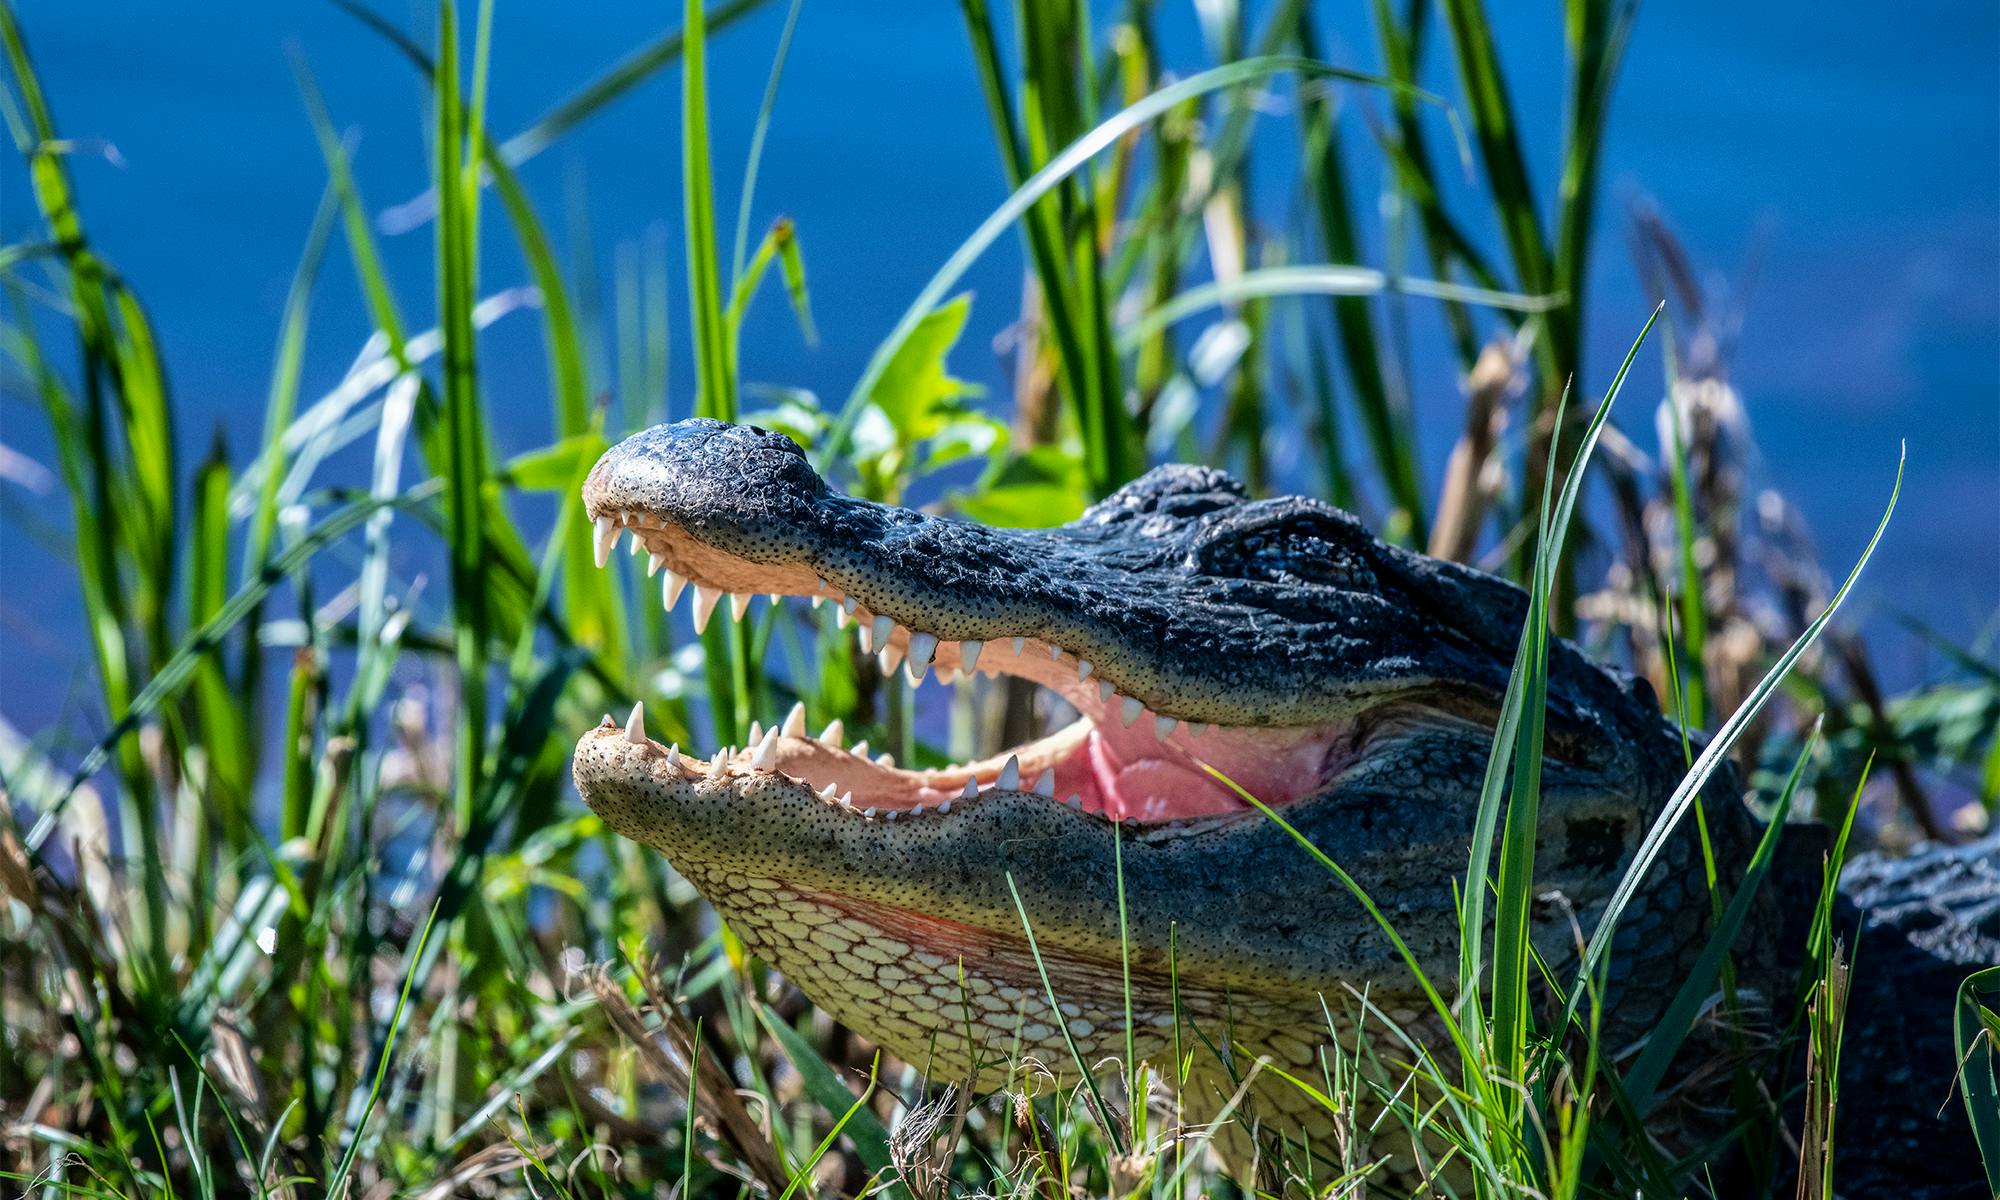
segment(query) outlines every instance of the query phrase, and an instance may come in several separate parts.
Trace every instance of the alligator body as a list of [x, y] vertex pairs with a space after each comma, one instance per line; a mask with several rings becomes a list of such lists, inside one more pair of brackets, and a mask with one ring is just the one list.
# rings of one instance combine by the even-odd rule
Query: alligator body
[[[848, 498], [828, 488], [790, 439], [758, 429], [700, 420], [649, 429], [607, 452], [584, 486], [602, 557], [628, 531], [651, 557], [670, 607], [686, 587], [699, 625], [729, 596], [763, 592], [832, 603], [889, 672], [1013, 675], [1056, 693], [1078, 716], [1070, 725], [989, 759], [928, 769], [903, 768], [790, 717], [746, 746], [700, 758], [646, 738], [639, 713], [585, 734], [573, 760], [580, 794], [611, 827], [664, 853], [752, 948], [839, 1019], [942, 1079], [999, 1087], [1024, 1057], [1060, 1073], [1075, 1048], [1086, 1063], [1125, 1055], [1125, 954], [1138, 1053], [1170, 1054], [1177, 1011], [1225, 1049], [1190, 1089], [1221, 1103], [1254, 1057], [1315, 1079], [1329, 1020], [1345, 1031], [1367, 1004], [1420, 1039], [1439, 1032], [1402, 959], [1349, 890], [1215, 773], [1257, 797], [1353, 875], [1435, 981], [1457, 978], [1456, 902], [1488, 749], [1527, 606], [1518, 588], [1477, 571], [1384, 545], [1342, 511], [1306, 498], [1254, 500], [1228, 475], [1201, 467], [1160, 467], [1057, 529], [1001, 530]], [[1590, 930], [1684, 768], [1683, 743], [1648, 685], [1556, 641], [1552, 646], [1532, 940], [1551, 964], [1575, 962], [1576, 929]], [[1710, 933], [1710, 905], [1692, 833], [1675, 837], [1618, 929], [1607, 996], [1608, 1043], [1642, 1036], [1685, 976]], [[1779, 889], [1738, 952], [1748, 991], [1791, 996], [1785, 947], [1798, 947], [1819, 861], [1813, 852], [1807, 886]], [[1326, 1148], [1348, 1133], [1289, 1085], [1252, 1087], [1244, 1108], [1266, 1127]], [[1759, 832], [1730, 779], [1718, 777], [1704, 800], [1723, 879], [1738, 878]], [[1997, 955], [1992, 916], [1983, 931], [1927, 951], [1940, 980], [1964, 974], [1952, 956]]]

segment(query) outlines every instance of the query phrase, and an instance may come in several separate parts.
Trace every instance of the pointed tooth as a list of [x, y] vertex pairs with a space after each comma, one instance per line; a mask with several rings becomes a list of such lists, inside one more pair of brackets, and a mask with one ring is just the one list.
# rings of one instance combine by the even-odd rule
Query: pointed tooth
[[867, 758], [869, 746], [865, 738], [853, 744], [849, 751], [852, 755], [862, 758]]
[[1055, 789], [1055, 774], [1053, 768], [1046, 768], [1037, 779], [1033, 789], [1035, 793], [1044, 797], [1053, 797]]
[[1186, 726], [1188, 733], [1191, 738], [1203, 736], [1208, 730], [1209, 724], [1202, 722], [1191, 722]]
[[784, 598], [784, 593], [773, 592], [767, 594], [770, 604], [774, 606], [781, 604]]
[[984, 645], [983, 641], [977, 640], [967, 640], [960, 643], [960, 669], [968, 676], [973, 673]]
[[1052, 660], [1059, 661], [1062, 657], [1064, 652], [1062, 648], [1058, 645], [1050, 644], [1048, 647], [1050, 654]]
[[1020, 769], [1017, 755], [1010, 755], [997, 778], [995, 786], [1004, 790], [1018, 790], [1020, 783]]
[[1025, 642], [1025, 638], [1020, 636], [1016, 636], [1011, 639], [1011, 647], [1013, 655], [1018, 657], [1022, 654]]
[[779, 731], [774, 727], [757, 743], [750, 765], [753, 770], [769, 770], [774, 768], [776, 747]]
[[667, 766], [671, 769], [678, 769], [680, 766], [680, 756], [677, 743], [670, 746], [666, 759]]
[[788, 714], [782, 726], [783, 735], [790, 738], [798, 738], [802, 739], [806, 737], [806, 716], [804, 703], [796, 702]]
[[844, 595], [840, 601], [840, 608], [850, 619], [855, 615], [857, 607], [857, 603], [853, 596], [849, 595]]
[[830, 585], [823, 575], [816, 575], [816, 595], [824, 596], [830, 589]]
[[810, 599], [810, 604], [812, 608], [816, 609], [820, 608], [826, 599], [825, 595], [819, 594], [815, 594]]
[[873, 619], [870, 627], [874, 646], [879, 648], [888, 646], [893, 632], [897, 627], [893, 619], [885, 615], [877, 615]]
[[891, 809], [884, 816], [885, 821], [890, 822], [894, 822], [897, 818], [899, 814], [898, 810]]
[[892, 644], [883, 647], [878, 654], [878, 659], [882, 676], [887, 677], [893, 675], [903, 656], [902, 649]]
[[762, 740], [764, 733], [764, 729], [760, 722], [753, 720], [748, 730], [746, 744], [753, 746]]
[[621, 531], [620, 526], [609, 516], [599, 516], [595, 521], [594, 559], [596, 567], [603, 568], [607, 563]]
[[730, 607], [735, 619], [741, 621], [747, 614], [751, 602], [754, 597], [752, 593], [730, 593]]
[[657, 574], [664, 565], [665, 560], [663, 554], [649, 551], [648, 556], [647, 573], [649, 577]]
[[936, 651], [938, 640], [934, 635], [927, 633], [915, 633], [910, 636], [907, 646], [907, 661], [912, 682], [920, 681], [928, 671]]
[[727, 776], [727, 755], [718, 752], [709, 764], [706, 776], [709, 780], [718, 780]]
[[1098, 695], [1100, 703], [1108, 703], [1114, 692], [1114, 688], [1108, 679], [1100, 677], [1097, 685]]
[[635, 702], [625, 725], [625, 736], [627, 741], [635, 745], [648, 745], [648, 740], [644, 732], [643, 702]]
[[1066, 798], [1065, 803], [1072, 808], [1081, 811], [1083, 804], [1082, 798], [1080, 793], [1072, 793]]
[[[877, 809], [873, 806], [868, 806], [864, 812], [864, 817], [873, 818], [877, 815]], [[851, 792], [843, 794], [842, 801], [844, 805], [851, 805]]]
[[694, 630], [698, 633], [703, 632], [711, 617], [718, 602], [723, 594], [721, 589], [695, 584]]
[[925, 804], [919, 803], [912, 807], [910, 811], [910, 816], [919, 816], [925, 811]]
[[939, 803], [937, 811], [941, 816], [950, 812], [952, 802], [949, 798]]
[[630, 552], [635, 558], [643, 552], [648, 552], [644, 539], [634, 530], [631, 539]]
[[888, 752], [884, 752], [874, 757], [874, 760], [877, 765], [887, 768], [894, 768], [896, 764], [893, 754]]
[[1093, 669], [1093, 664], [1088, 660], [1079, 659], [1077, 665], [1077, 677], [1080, 681], [1086, 679], [1091, 673]]
[[1170, 736], [1178, 721], [1174, 718], [1156, 714], [1154, 724], [1155, 736], [1163, 741]]
[[976, 779], [968, 778], [961, 793], [962, 797], [968, 799], [976, 797], [978, 793], [978, 785]]
[[823, 744], [835, 748], [841, 748], [844, 736], [844, 723], [837, 718], [828, 723], [818, 740]]
[[1144, 704], [1135, 697], [1126, 696], [1121, 701], [1121, 720], [1124, 726], [1129, 728], [1144, 710]]
[[837, 629], [844, 629], [851, 622], [851, 615], [846, 607], [842, 606], [835, 609], [834, 618]]
[[687, 583], [687, 579], [671, 569], [664, 569], [662, 581], [662, 604], [665, 611], [671, 612], [675, 606]]
[[833, 782], [829, 782], [825, 787], [819, 790], [818, 795], [823, 798], [828, 799], [832, 799], [836, 793], [837, 784]]

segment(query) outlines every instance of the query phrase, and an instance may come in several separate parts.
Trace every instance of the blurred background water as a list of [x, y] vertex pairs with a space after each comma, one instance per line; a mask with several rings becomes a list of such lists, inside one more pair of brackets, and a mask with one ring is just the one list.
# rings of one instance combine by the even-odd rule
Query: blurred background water
[[[1627, 249], [1630, 204], [1649, 199], [1716, 279], [1733, 284], [1743, 323], [1731, 364], [1762, 453], [1753, 480], [1784, 491], [1811, 522], [1829, 570], [1843, 572], [1876, 522], [1904, 439], [1911, 459], [1902, 508], [1859, 598], [1861, 618], [1892, 630], [1876, 649], [1889, 682], [1915, 682], [1931, 660], [1891, 619], [1914, 614], [1963, 644], [1991, 618], [2000, 592], [2000, 21], [1992, 4], [1904, 3], [1848, 19], [1790, 0], [1764, 4], [1653, 4], [1641, 12], [1611, 119], [1591, 306], [1588, 388], [1600, 390], [1649, 308]], [[311, 63], [338, 124], [358, 134], [357, 173], [370, 207], [379, 212], [422, 192], [429, 173], [419, 81], [392, 48], [330, 3], [30, 0], [18, 9], [62, 130], [81, 142], [74, 166], [92, 236], [152, 307], [179, 411], [184, 469], [220, 434], [239, 463], [256, 445], [283, 299], [325, 177], [286, 57], [290, 46]], [[822, 344], [806, 348], [776, 292], [761, 299], [744, 337], [745, 376], [840, 398], [917, 289], [1007, 191], [955, 4], [805, 5], [766, 151], [753, 229], [784, 213], [798, 222]], [[669, 71], [573, 133], [523, 173], [552, 229], [585, 223], [607, 291], [619, 256], [654, 238], [669, 254], [673, 337], [669, 414], [686, 416], [692, 380], [680, 296], [678, 84]], [[0, 587], [0, 714], [23, 729], [46, 728], [91, 693], [73, 578], [49, 532], [68, 523], [60, 495], [0, 482], [5, 587]], [[678, 22], [678, 5], [503, 3], [497, 5], [491, 127], [518, 130], [634, 46]], [[1516, 105], [1548, 119], [1522, 129], [1542, 201], [1551, 200], [1562, 102], [1560, 12], [1513, 1], [1492, 4]], [[727, 219], [785, 6], [774, 3], [717, 35], [711, 54], [714, 142]], [[544, 444], [551, 433], [540, 335], [523, 312], [503, 319], [484, 337], [482, 365], [501, 455]], [[994, 340], [1018, 313], [1022, 255], [1009, 238], [967, 277], [978, 299], [953, 367], [1006, 401]], [[343, 251], [323, 270], [306, 358], [305, 397], [334, 385], [370, 330]], [[1432, 313], [1416, 305], [1414, 397], [1430, 488], [1460, 426], [1459, 388]], [[429, 237], [425, 229], [383, 240], [411, 323], [429, 325]], [[1282, 218], [1298, 140], [1280, 105], [1259, 126], [1265, 205]], [[32, 397], [11, 388], [0, 403], [0, 444], [53, 469], [50, 440]], [[1324, 5], [1332, 59], [1366, 67], [1376, 62], [1363, 6]], [[1662, 368], [1647, 354], [1619, 420], [1649, 453]], [[35, 219], [18, 158], [0, 168], [0, 235], [28, 237]], [[1193, 9], [1175, 16], [1170, 54], [1190, 73], [1206, 63]], [[485, 291], [526, 280], [511, 253], [485, 263]], [[421, 4], [387, 11], [428, 42], [431, 16]], [[1450, 65], [1433, 52], [1429, 77], [1443, 79]]]

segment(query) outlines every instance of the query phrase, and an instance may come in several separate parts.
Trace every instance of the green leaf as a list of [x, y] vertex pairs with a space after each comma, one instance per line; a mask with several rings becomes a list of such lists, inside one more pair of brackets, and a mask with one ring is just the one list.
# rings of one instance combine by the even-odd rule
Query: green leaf
[[941, 427], [940, 408], [948, 401], [975, 393], [975, 387], [950, 375], [945, 360], [960, 336], [969, 314], [970, 293], [963, 293], [925, 315], [902, 342], [881, 373], [868, 397], [871, 403], [880, 410], [897, 432], [899, 441], [910, 444], [932, 436]]

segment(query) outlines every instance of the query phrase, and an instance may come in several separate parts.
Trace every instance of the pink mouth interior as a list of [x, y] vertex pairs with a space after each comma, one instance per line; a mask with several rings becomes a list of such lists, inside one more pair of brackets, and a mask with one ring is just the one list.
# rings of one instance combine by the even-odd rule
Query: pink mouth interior
[[1240, 812], [1251, 807], [1239, 792], [1207, 769], [1211, 768], [1264, 804], [1277, 807], [1313, 794], [1341, 765], [1338, 727], [1285, 728], [1213, 727], [1200, 731], [1179, 724], [1163, 738], [1155, 733], [1155, 714], [1145, 710], [1127, 727], [1116, 709], [1105, 711], [1090, 688], [1063, 688], [1082, 718], [1037, 740], [990, 758], [938, 770], [903, 770], [806, 739], [782, 739], [777, 746], [777, 768], [820, 788], [830, 783], [858, 808], [894, 811], [936, 807], [959, 798], [969, 778], [983, 789], [998, 780], [1010, 754], [1019, 758], [1019, 788], [1030, 790], [1046, 771], [1053, 770], [1053, 801], [1113, 820], [1158, 823]]

